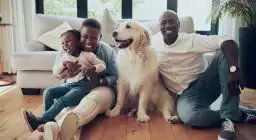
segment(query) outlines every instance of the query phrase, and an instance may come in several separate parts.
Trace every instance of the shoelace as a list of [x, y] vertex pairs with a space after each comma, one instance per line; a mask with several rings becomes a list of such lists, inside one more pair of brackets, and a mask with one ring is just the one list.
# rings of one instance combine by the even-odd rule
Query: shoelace
[[234, 132], [235, 130], [234, 125], [232, 121], [228, 119], [227, 118], [223, 125], [224, 126], [224, 130], [231, 132]]
[[249, 119], [256, 118], [256, 115], [248, 114], [246, 115], [248, 115], [247, 118]]
[[249, 122], [248, 123], [252, 122], [256, 122], [256, 115], [248, 114], [247, 115], [247, 116], [245, 120], [245, 122]]

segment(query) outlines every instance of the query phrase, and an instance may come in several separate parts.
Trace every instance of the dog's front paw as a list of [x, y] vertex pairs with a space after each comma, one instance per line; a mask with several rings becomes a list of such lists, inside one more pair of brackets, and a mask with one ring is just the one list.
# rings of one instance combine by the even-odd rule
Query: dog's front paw
[[114, 110], [110, 110], [106, 111], [105, 115], [108, 117], [115, 117], [119, 115], [120, 115], [120, 111], [116, 110], [118, 109], [112, 109]]
[[149, 116], [145, 114], [146, 115], [138, 115], [137, 120], [137, 121], [142, 122], [147, 122], [151, 119], [150, 118]]
[[179, 120], [178, 116], [171, 116], [166, 118], [166, 122], [173, 124], [178, 122]]
[[129, 117], [136, 117], [137, 115], [138, 109], [132, 109], [128, 114]]

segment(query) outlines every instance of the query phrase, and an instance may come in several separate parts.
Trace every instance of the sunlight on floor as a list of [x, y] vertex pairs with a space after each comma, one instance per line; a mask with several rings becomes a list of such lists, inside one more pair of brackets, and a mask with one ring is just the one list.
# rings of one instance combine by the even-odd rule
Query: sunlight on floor
[[3, 94], [1, 93], [5, 93], [3, 92], [11, 88], [13, 85], [11, 85], [9, 86], [0, 87], [0, 96]]

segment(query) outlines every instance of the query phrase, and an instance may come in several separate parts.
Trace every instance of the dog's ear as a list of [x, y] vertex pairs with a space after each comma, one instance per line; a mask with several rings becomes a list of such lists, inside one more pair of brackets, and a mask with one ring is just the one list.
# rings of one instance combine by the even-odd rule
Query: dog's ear
[[138, 47], [141, 48], [142, 48], [146, 47], [150, 45], [150, 35], [149, 31], [145, 28], [143, 28], [140, 33], [140, 37], [138, 38], [141, 38], [137, 41], [138, 43]]
[[150, 33], [148, 29], [144, 29], [144, 33], [147, 41], [149, 46], [150, 43]]

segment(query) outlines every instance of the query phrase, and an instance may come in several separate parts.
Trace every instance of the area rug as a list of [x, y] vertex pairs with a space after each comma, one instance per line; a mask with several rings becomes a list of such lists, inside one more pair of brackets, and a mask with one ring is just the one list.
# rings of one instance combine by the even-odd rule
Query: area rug
[[0, 75], [0, 88], [4, 86], [11, 85], [15, 84], [16, 82], [16, 76], [14, 75]]

